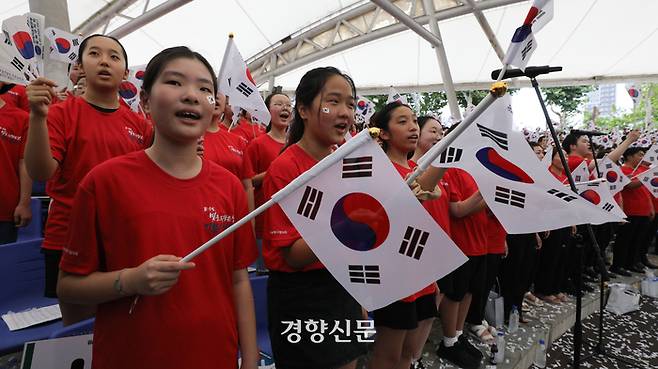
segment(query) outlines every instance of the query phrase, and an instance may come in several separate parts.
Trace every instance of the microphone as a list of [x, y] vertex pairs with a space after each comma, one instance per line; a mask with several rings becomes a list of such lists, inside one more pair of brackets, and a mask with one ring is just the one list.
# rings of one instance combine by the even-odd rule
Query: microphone
[[607, 133], [594, 131], [582, 130], [576, 129], [572, 129], [570, 133], [579, 136], [584, 136], [582, 135], [589, 136], [602, 136], [607, 135]]
[[[529, 78], [533, 78], [539, 75], [546, 74], [553, 72], [562, 71], [562, 67], [551, 67], [547, 65], [545, 66], [534, 66], [526, 67], [524, 71], [520, 69], [510, 69], [506, 70], [504, 75], [502, 79], [506, 79], [520, 77], [525, 76]], [[496, 81], [502, 69], [498, 69], [491, 72], [491, 78]]]

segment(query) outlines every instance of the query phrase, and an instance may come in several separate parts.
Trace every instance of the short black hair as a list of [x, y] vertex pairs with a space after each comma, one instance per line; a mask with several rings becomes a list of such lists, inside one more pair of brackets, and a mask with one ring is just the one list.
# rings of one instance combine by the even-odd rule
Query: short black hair
[[583, 136], [584, 135], [578, 134], [574, 134], [576, 133], [570, 132], [564, 139], [562, 143], [562, 147], [567, 154], [570, 154], [571, 152], [570, 146], [573, 145], [577, 145], [577, 142], [579, 138]]
[[624, 159], [628, 159], [627, 158], [636, 154], [639, 152], [644, 151], [644, 148], [640, 147], [631, 147], [624, 151], [623, 155]]
[[79, 54], [77, 60], [78, 64], [82, 64], [84, 51], [86, 49], [88, 41], [93, 38], [98, 37], [102, 37], [110, 39], [116, 42], [120, 46], [124, 59], [125, 65], [125, 69], [128, 70], [128, 58], [127, 53], [124, 47], [118, 39], [112, 36], [99, 34], [94, 34], [85, 38], [82, 42], [79, 47]]

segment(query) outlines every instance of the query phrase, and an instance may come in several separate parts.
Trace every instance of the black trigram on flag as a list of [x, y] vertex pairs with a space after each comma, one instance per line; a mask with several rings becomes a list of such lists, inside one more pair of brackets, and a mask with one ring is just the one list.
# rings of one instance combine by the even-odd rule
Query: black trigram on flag
[[73, 45], [75, 46], [79, 46], [79, 40], [77, 39], [73, 39], [72, 42]]
[[608, 162], [605, 165], [605, 169], [610, 170], [608, 169], [612, 169], [613, 166], [612, 163]]
[[304, 193], [296, 213], [314, 221], [317, 214], [322, 200], [323, 192], [314, 188], [307, 186]]
[[494, 141], [499, 147], [505, 150], [508, 150], [508, 143], [507, 134], [485, 127], [479, 124], [477, 124], [478, 129], [483, 137], [487, 137]]
[[533, 49], [533, 43], [532, 39], [530, 39], [527, 44], [521, 51], [522, 56], [522, 60], [524, 60], [526, 59], [526, 55]]
[[354, 283], [369, 284], [380, 284], [380, 274], [378, 265], [348, 265], [349, 274], [350, 282]]
[[609, 189], [612, 191], [616, 190], [617, 186], [616, 184], [609, 184]]
[[575, 175], [574, 177], [574, 181], [577, 182], [582, 182], [582, 176], [580, 175]]
[[415, 229], [409, 226], [408, 226], [405, 232], [405, 234], [399, 250], [399, 253], [413, 258], [419, 260], [421, 256], [430, 233], [419, 229]]
[[5, 31], [3, 31], [4, 35], [5, 35], [4, 42], [6, 44], [11, 46], [12, 45], [9, 34]]
[[71, 52], [73, 53], [69, 54], [68, 58], [73, 61], [77, 58], [77, 54], [75, 52]]
[[20, 61], [17, 57], [14, 57], [11, 63], [14, 67], [20, 71], [22, 71], [25, 66], [25, 64]]
[[573, 201], [574, 200], [578, 198], [576, 197], [560, 191], [556, 189], [552, 189], [546, 192], [557, 197], [567, 202]]
[[448, 147], [448, 149], [442, 153], [439, 157], [439, 162], [442, 163], [450, 163], [459, 161], [461, 158], [463, 151], [462, 149], [452, 147]]
[[238, 91], [242, 93], [245, 97], [249, 97], [253, 92], [254, 90], [243, 82], [241, 82], [236, 88]]
[[523, 193], [515, 190], [511, 190], [507, 188], [496, 186], [496, 189], [494, 201], [504, 204], [513, 206], [521, 208], [524, 208], [525, 199], [526, 195]]
[[607, 202], [606, 202], [604, 206], [603, 205], [602, 209], [608, 212], [610, 212], [614, 207], [613, 205]]
[[343, 159], [342, 178], [351, 178], [368, 177], [372, 177], [372, 156], [363, 156], [365, 157], [347, 158]]

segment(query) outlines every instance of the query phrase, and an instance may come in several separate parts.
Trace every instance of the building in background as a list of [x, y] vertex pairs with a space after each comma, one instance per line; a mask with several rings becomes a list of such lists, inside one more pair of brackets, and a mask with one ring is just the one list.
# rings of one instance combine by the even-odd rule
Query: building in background
[[599, 116], [602, 117], [610, 116], [613, 111], [613, 107], [616, 102], [616, 84], [611, 84], [609, 85], [600, 85], [597, 89], [587, 94], [586, 111], [592, 112], [593, 108], [596, 107], [598, 108]]

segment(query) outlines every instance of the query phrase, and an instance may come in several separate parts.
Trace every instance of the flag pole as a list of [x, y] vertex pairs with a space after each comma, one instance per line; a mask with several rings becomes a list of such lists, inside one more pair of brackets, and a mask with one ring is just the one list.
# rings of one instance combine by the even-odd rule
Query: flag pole
[[270, 200], [266, 202], [217, 235], [200, 246], [180, 260], [180, 262], [188, 262], [248, 222], [275, 204], [279, 202], [296, 190], [339, 161], [360, 147], [364, 144], [378, 136], [380, 130], [377, 128], [370, 128], [361, 132], [348, 141], [331, 154], [320, 161], [292, 181], [286, 186], [273, 195]]
[[489, 93], [461, 123], [452, 131], [423, 155], [418, 161], [418, 165], [414, 171], [407, 179], [407, 183], [410, 184], [428, 168], [434, 160], [440, 156], [455, 140], [463, 132], [497, 99], [505, 94], [507, 90], [507, 84], [503, 82], [496, 82], [491, 85]]
[[234, 34], [233, 33], [229, 33], [228, 37], [229, 37], [225, 50], [221, 65], [219, 70], [217, 80], [218, 78], [218, 85], [221, 83], [220, 80], [222, 78], [222, 74], [225, 70], [229, 52], [232, 45], [234, 41], [233, 38], [234, 38]]

